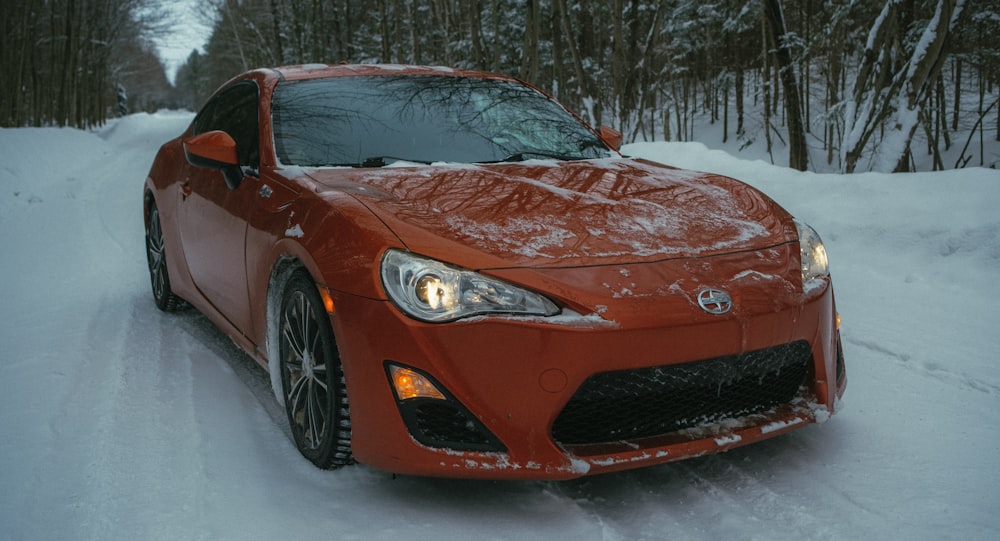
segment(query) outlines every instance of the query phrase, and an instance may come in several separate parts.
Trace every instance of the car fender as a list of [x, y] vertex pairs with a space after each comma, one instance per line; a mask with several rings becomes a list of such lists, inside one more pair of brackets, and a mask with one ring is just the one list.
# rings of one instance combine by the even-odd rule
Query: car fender
[[[254, 316], [254, 339], [258, 345], [266, 341], [269, 302], [277, 298], [284, 283], [282, 273], [290, 265], [303, 267], [318, 285], [336, 294], [346, 294], [377, 299], [386, 298], [379, 284], [378, 261], [386, 248], [403, 246], [392, 232], [356, 200], [343, 194], [325, 194], [322, 198], [311, 192], [305, 192], [280, 212], [259, 214], [248, 232], [247, 245], [248, 284]], [[255, 253], [252, 246], [266, 246], [264, 250]]]

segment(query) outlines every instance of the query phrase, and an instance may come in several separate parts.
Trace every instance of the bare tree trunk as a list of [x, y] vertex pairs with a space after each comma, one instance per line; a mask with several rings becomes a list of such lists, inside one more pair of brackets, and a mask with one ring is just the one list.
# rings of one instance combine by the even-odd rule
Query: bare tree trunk
[[[844, 30], [842, 25], [838, 25], [834, 31], [834, 35], [830, 37], [830, 43], [834, 45], [827, 51], [826, 74], [826, 99], [825, 104], [828, 111], [840, 103], [841, 97], [840, 91], [843, 78], [844, 58], [846, 47], [844, 43]], [[827, 165], [833, 164], [837, 142], [837, 125], [831, 117], [827, 117], [824, 128], [824, 142], [827, 154]]]
[[391, 35], [388, 21], [387, 0], [377, 0], [379, 15], [379, 23], [381, 39], [381, 52], [380, 61], [383, 63], [391, 63]]
[[686, 83], [686, 78], [675, 78], [671, 80], [671, 88], [673, 99], [674, 119], [675, 133], [672, 140], [679, 141], [686, 141], [687, 108], [685, 87]]
[[470, 38], [472, 43], [473, 61], [473, 65], [478, 69], [486, 69], [482, 43], [481, 30], [482, 21], [481, 18], [481, 0], [472, 0], [470, 3], [472, 8], [468, 10], [468, 23], [470, 31]]
[[954, 65], [954, 102], [952, 122], [952, 130], [957, 132], [960, 113], [961, 95], [961, 85], [963, 64], [961, 58], [956, 58]]
[[525, 6], [525, 15], [526, 27], [524, 31], [524, 39], [522, 55], [522, 63], [520, 72], [521, 78], [531, 82], [535, 82], [538, 76], [539, 58], [539, 41], [540, 27], [539, 0], [527, 0]]
[[[983, 132], [982, 127], [984, 123], [985, 117], [993, 107], [998, 106], [999, 100], [997, 100], [984, 109], [980, 106], [980, 113], [976, 123], [972, 128], [955, 164], [954, 168], [964, 168], [973, 156], [966, 157], [966, 153], [974, 136], [978, 132], [980, 136], [980, 161], [979, 165], [983, 166]], [[1000, 106], [997, 111], [1000, 112]]]
[[944, 149], [948, 150], [952, 147], [952, 142], [947, 120], [947, 110], [945, 84], [943, 76], [939, 73], [936, 79], [937, 104], [936, 111], [936, 116], [938, 120], [937, 125], [940, 131], [944, 141]]
[[[889, 114], [887, 107], [876, 107], [876, 99], [885, 94], [887, 88], [891, 82], [888, 74], [892, 68], [891, 45], [895, 41], [897, 32], [895, 10], [901, 0], [888, 0], [874, 23], [868, 37], [868, 45], [862, 54], [862, 59], [845, 112], [845, 140], [842, 146], [843, 160], [845, 172], [853, 172], [867, 144], [871, 137]], [[895, 96], [895, 90], [887, 93]]]
[[[979, 103], [978, 107], [981, 116], [985, 116], [984, 103], [986, 84], [981, 74], [980, 77], [980, 82]], [[979, 150], [980, 160], [980, 166], [982, 166], [984, 161], [985, 148], [984, 147], [984, 139], [983, 128], [981, 124], [979, 131], [979, 140], [980, 146]]]
[[[943, 161], [939, 149], [939, 132], [938, 128], [940, 123], [929, 117], [927, 114], [922, 115], [921, 124], [923, 125], [928, 142], [928, 150], [933, 159], [932, 166], [932, 171], [939, 171], [944, 169]], [[931, 129], [931, 125], [935, 126], [934, 130]]]
[[723, 95], [723, 143], [728, 142], [728, 133], [729, 111], [728, 99], [729, 97], [729, 89], [728, 85], [724, 88]]
[[78, 44], [76, 39], [77, 29], [74, 23], [78, 18], [76, 13], [74, 0], [68, 0], [65, 11], [65, 21], [63, 39], [63, 51], [60, 65], [64, 67], [60, 79], [60, 85], [56, 103], [55, 120], [61, 126], [67, 125], [72, 115], [73, 89], [77, 88], [76, 71], [76, 56], [75, 51]]
[[404, 18], [403, 8], [399, 0], [393, 0], [394, 12], [394, 27], [393, 31], [394, 41], [394, 54], [391, 61], [400, 63], [404, 62], [406, 57], [404, 53], [403, 22]]
[[437, 17], [437, 25], [441, 28], [443, 35], [441, 46], [443, 53], [444, 65], [452, 65], [450, 36], [451, 26], [451, 16], [449, 2], [445, 0], [437, 2], [431, 4], [436, 8], [433, 10]]
[[492, 16], [493, 40], [493, 48], [492, 71], [500, 71], [501, 46], [500, 31], [500, 17], [498, 0], [492, 0]]
[[285, 64], [284, 49], [284, 45], [280, 27], [281, 18], [279, 14], [283, 13], [279, 10], [277, 0], [270, 0], [270, 9], [272, 21], [272, 28], [274, 43], [274, 57], [277, 64]]
[[[842, 148], [845, 172], [853, 172], [867, 144], [876, 133], [884, 133], [875, 169], [885, 171], [897, 171], [908, 170], [910, 165], [909, 144], [917, 127], [917, 120], [945, 58], [945, 45], [952, 29], [964, 6], [964, 0], [939, 0], [933, 17], [912, 51], [900, 51], [901, 34], [912, 14], [902, 0], [888, 0], [868, 35], [868, 43], [845, 113], [845, 141]], [[907, 56], [896, 61], [901, 52]]]
[[566, 91], [565, 87], [566, 79], [564, 67], [565, 62], [564, 45], [564, 40], [567, 37], [561, 31], [561, 22], [556, 10], [552, 8], [551, 17], [549, 22], [552, 39], [552, 91], [554, 96], [558, 99], [563, 99], [563, 96]]
[[414, 1], [410, 6], [410, 27], [411, 49], [411, 56], [413, 64], [422, 64], [422, 50], [418, 32], [418, 9]]
[[744, 135], [744, 103], [745, 81], [745, 75], [744, 71], [741, 67], [736, 69], [735, 80], [735, 102], [737, 118], [736, 134], [738, 139]]
[[620, 131], [629, 113], [625, 112], [623, 87], [627, 76], [625, 64], [625, 49], [623, 33], [624, 0], [613, 0], [612, 14], [612, 52], [611, 67], [612, 89], [614, 105], [614, 111], [618, 118]]
[[771, 96], [770, 67], [769, 59], [770, 57], [768, 44], [766, 16], [762, 13], [761, 21], [762, 41], [762, 52], [761, 83], [762, 87], [763, 119], [763, 128], [767, 154], [772, 157], [771, 161], [773, 162], [771, 131]]
[[[811, 133], [811, 90], [812, 86], [811, 82], [811, 55], [803, 55], [801, 63], [802, 83], [801, 87], [803, 95], [801, 100], [804, 105], [804, 128], [806, 133]], [[814, 3], [810, 2], [803, 2], [799, 4], [800, 6], [800, 15], [805, 9], [805, 13], [802, 19], [805, 28], [804, 35], [804, 42], [808, 44], [812, 42], [811, 32], [812, 10]]]
[[964, 6], [964, 0], [940, 0], [933, 18], [925, 30], [920, 43], [927, 43], [926, 49], [922, 50], [918, 47], [909, 61], [906, 76], [906, 106], [901, 110], [897, 109], [895, 116], [897, 121], [890, 128], [903, 138], [895, 139], [890, 137], [885, 159], [891, 159], [894, 152], [899, 156], [894, 171], [901, 172], [910, 170], [910, 142], [918, 126], [915, 118], [919, 118], [924, 103], [933, 90], [934, 83], [938, 78], [946, 57], [945, 48], [947, 40], [954, 25]]
[[784, 93], [784, 99], [789, 138], [789, 167], [802, 171], [806, 170], [808, 166], [808, 150], [806, 144], [805, 135], [799, 98], [800, 94], [794, 71], [794, 66], [790, 51], [786, 44], [786, 32], [784, 20], [779, 0], [762, 0], [766, 25], [770, 31], [769, 36], [773, 48], [773, 55], [775, 59]]
[[[559, 15], [562, 22], [563, 33], [566, 37], [567, 47], [570, 51], [576, 76], [578, 88], [578, 94], [581, 98], [586, 99], [591, 98], [596, 100], [596, 96], [588, 72], [584, 70], [581, 56], [569, 18], [566, 6], [566, 0], [554, 0], [559, 11]], [[599, 111], [586, 110], [590, 117], [588, 119], [590, 123], [595, 125], [600, 123], [600, 118]]]

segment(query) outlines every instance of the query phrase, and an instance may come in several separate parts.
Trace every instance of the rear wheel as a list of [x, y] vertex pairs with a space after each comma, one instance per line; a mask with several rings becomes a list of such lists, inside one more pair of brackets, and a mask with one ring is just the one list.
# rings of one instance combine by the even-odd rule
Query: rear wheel
[[296, 272], [285, 287], [282, 299], [279, 328], [279, 349], [282, 390], [287, 415], [295, 443], [301, 453], [320, 468], [336, 468], [353, 462], [350, 446], [351, 428], [345, 380], [330, 321], [316, 286], [306, 273]]
[[175, 311], [182, 302], [180, 298], [173, 294], [168, 273], [161, 225], [158, 210], [155, 202], [150, 202], [149, 217], [146, 230], [146, 244], [147, 258], [153, 295], [156, 306], [161, 310], [167, 312]]

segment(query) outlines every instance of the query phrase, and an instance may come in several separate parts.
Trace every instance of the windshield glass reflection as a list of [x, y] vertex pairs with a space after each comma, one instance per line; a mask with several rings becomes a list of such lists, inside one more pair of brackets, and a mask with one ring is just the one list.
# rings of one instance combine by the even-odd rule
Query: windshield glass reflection
[[571, 160], [604, 157], [611, 155], [606, 146], [595, 134], [557, 103], [531, 88], [511, 81], [445, 76], [366, 76], [333, 78], [282, 83], [276, 88], [272, 104], [274, 139], [278, 160], [284, 165], [378, 167], [397, 161], [479, 163], [514, 161], [537, 158]]

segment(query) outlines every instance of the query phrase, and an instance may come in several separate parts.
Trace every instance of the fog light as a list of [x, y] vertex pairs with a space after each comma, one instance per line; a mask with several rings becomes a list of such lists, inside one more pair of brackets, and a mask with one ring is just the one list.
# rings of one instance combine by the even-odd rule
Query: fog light
[[414, 370], [390, 364], [389, 369], [390, 377], [397, 396], [399, 400], [405, 400], [415, 398], [428, 398], [444, 400], [446, 399], [442, 392], [431, 382], [429, 378]]

